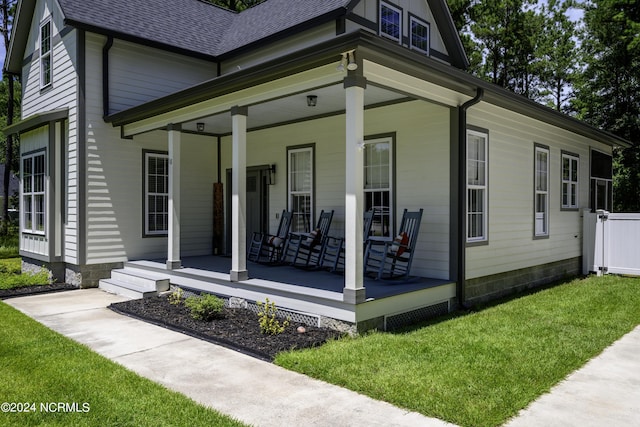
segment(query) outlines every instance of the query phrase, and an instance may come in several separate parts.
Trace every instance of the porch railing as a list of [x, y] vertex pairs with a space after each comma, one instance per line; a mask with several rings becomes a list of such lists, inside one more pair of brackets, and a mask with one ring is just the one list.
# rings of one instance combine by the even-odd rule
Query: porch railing
[[599, 275], [609, 273], [635, 275], [640, 276], [640, 213], [610, 213], [606, 211], [600, 210], [595, 212], [585, 211], [583, 217], [583, 274], [594, 273]]

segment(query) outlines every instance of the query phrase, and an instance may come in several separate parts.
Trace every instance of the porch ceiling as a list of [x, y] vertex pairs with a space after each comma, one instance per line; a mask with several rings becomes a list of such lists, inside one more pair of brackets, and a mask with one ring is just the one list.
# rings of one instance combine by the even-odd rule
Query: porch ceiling
[[[248, 129], [252, 130], [319, 117], [343, 113], [345, 109], [345, 95], [343, 83], [313, 89], [249, 106], [249, 114], [247, 120]], [[183, 131], [197, 132], [197, 123], [204, 123], [205, 127], [204, 132], [208, 134], [225, 135], [231, 134], [231, 122], [229, 112], [225, 112], [185, 122], [182, 125]], [[365, 107], [393, 102], [405, 99], [406, 95], [376, 86], [369, 85], [365, 93]], [[307, 98], [310, 94], [317, 96], [317, 105], [313, 107], [307, 106]]]

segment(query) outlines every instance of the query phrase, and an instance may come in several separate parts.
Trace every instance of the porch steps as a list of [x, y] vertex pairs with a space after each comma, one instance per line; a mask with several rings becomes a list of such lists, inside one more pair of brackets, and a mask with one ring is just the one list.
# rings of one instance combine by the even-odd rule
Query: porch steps
[[122, 269], [112, 270], [110, 279], [103, 279], [99, 281], [99, 288], [111, 293], [125, 296], [134, 299], [144, 298], [159, 295], [157, 293], [169, 290], [169, 279], [166, 275], [145, 271], [137, 270], [126, 267]]

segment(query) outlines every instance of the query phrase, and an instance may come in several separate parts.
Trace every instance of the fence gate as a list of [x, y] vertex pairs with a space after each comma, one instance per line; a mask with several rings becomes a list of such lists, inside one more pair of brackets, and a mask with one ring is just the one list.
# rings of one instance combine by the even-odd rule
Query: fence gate
[[640, 213], [610, 213], [606, 211], [600, 210], [593, 213], [585, 210], [583, 217], [583, 274], [595, 273], [599, 275], [609, 273], [635, 275], [640, 276]]

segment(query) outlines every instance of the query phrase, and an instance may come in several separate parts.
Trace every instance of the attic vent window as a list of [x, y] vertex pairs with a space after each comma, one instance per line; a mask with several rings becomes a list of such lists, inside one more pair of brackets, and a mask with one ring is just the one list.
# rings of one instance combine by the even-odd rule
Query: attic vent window
[[40, 66], [41, 88], [45, 88], [52, 84], [52, 60], [51, 37], [51, 20], [49, 19], [40, 25]]
[[401, 43], [402, 35], [402, 10], [399, 8], [388, 3], [381, 1], [379, 14], [380, 16], [380, 34]]

